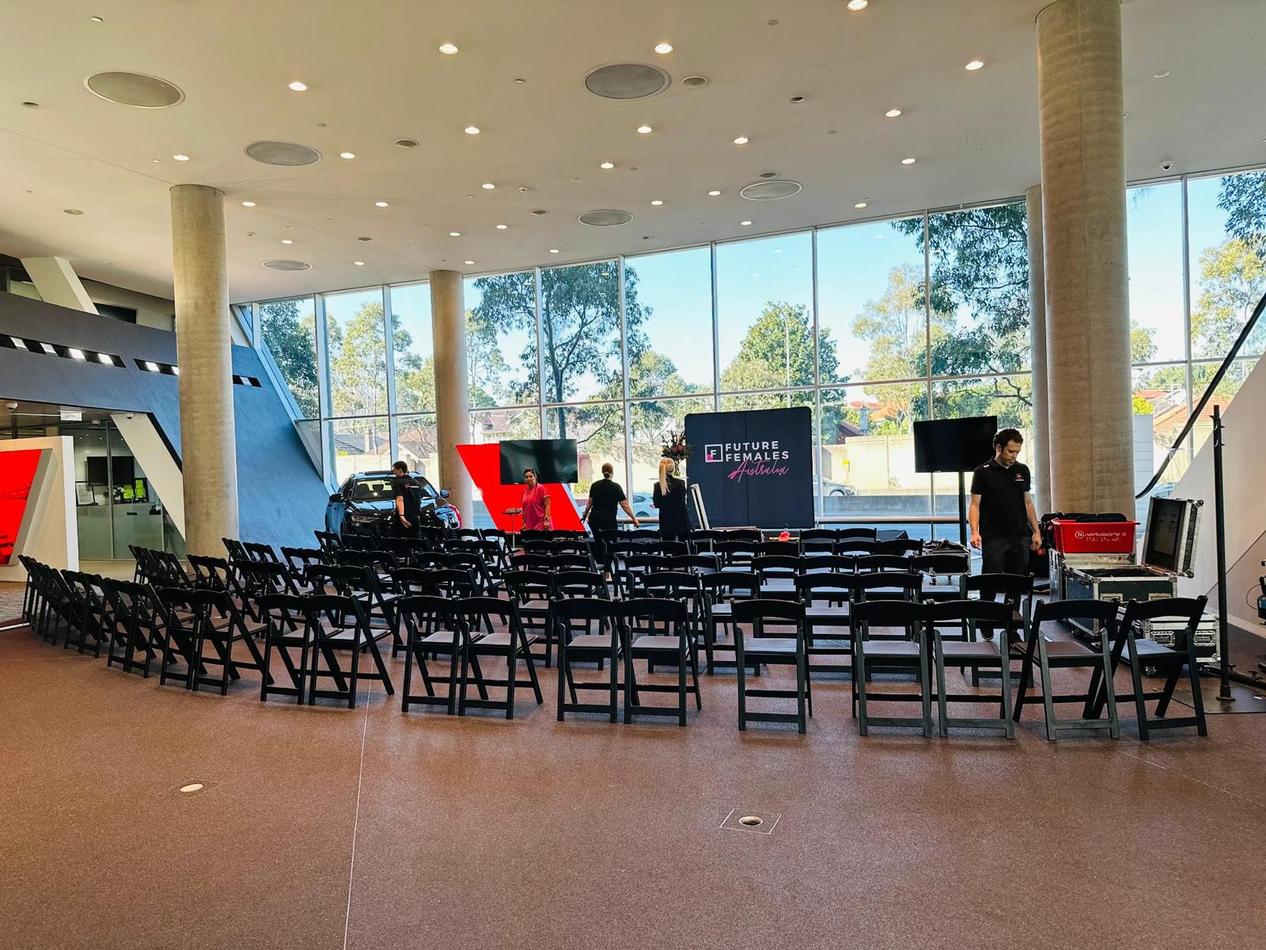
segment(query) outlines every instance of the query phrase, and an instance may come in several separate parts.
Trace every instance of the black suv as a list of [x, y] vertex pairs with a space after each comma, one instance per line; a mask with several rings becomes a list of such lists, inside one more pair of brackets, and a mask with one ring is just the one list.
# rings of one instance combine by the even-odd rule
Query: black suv
[[[325, 517], [326, 530], [342, 535], [343, 531], [377, 533], [390, 533], [393, 527], [394, 498], [392, 489], [393, 471], [370, 471], [357, 473], [348, 478], [336, 493], [330, 495]], [[456, 528], [461, 526], [461, 517], [457, 509], [446, 501], [449, 494], [447, 490], [437, 489], [421, 474], [413, 472], [409, 475], [421, 488], [421, 523]]]

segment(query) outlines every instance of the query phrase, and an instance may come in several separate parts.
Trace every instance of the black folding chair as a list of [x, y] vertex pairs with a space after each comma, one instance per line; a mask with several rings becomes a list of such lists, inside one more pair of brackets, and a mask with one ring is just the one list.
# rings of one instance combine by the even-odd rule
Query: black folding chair
[[[463, 665], [468, 637], [475, 635], [458, 621], [457, 599], [435, 594], [407, 595], [400, 601], [400, 610], [406, 634], [405, 670], [402, 691], [402, 712], [408, 712], [413, 705], [444, 706], [449, 715], [456, 715], [459, 673]], [[437, 657], [448, 657], [447, 693], [438, 695], [434, 686], [441, 680], [431, 672], [428, 660]], [[412, 685], [415, 665], [421, 677], [425, 694], [414, 693]]]
[[[1113, 739], [1119, 738], [1119, 724], [1114, 691], [1107, 692], [1108, 718], [1057, 719], [1056, 711], [1057, 704], [1078, 703], [1084, 708], [1093, 706], [1097, 686], [1111, 675], [1111, 646], [1115, 639], [1119, 605], [1115, 602], [1096, 600], [1063, 600], [1037, 604], [1033, 609], [1024, 641], [1024, 650], [1013, 716], [1019, 723], [1036, 663], [1039, 671], [1047, 739], [1053, 742], [1061, 734], [1078, 730], [1107, 731]], [[1085, 692], [1059, 695], [1054, 692], [1052, 669], [1086, 668], [1092, 671]], [[1047, 630], [1076, 621], [1101, 632], [1098, 647], [1091, 647], [1070, 636], [1052, 636]]]
[[[723, 649], [729, 651], [733, 649], [733, 604], [740, 599], [756, 599], [761, 585], [756, 574], [729, 570], [700, 575], [699, 582], [704, 593], [703, 606], [703, 631], [708, 675], [714, 675], [717, 649]], [[719, 631], [725, 631], [731, 641], [729, 646], [719, 647]]]
[[[330, 698], [347, 701], [348, 708], [354, 708], [357, 700], [358, 679], [365, 677], [379, 680], [388, 696], [395, 694], [391, 680], [376, 642], [367, 604], [354, 596], [321, 594], [304, 597], [304, 608], [312, 633], [312, 646], [307, 674], [307, 702], [312, 706], [317, 698]], [[368, 652], [375, 666], [372, 672], [360, 670], [360, 653]], [[343, 669], [337, 658], [338, 651], [350, 651], [348, 670]], [[327, 678], [334, 680], [335, 689], [321, 689], [320, 681]], [[321, 668], [321, 659], [325, 659], [325, 669]]]
[[[456, 601], [457, 621], [465, 637], [465, 649], [461, 656], [461, 669], [457, 709], [458, 715], [465, 715], [466, 708], [487, 708], [504, 710], [506, 719], [514, 719], [516, 687], [532, 688], [538, 706], [544, 703], [530, 648], [534, 638], [525, 633], [513, 601], [487, 596], [476, 596]], [[505, 659], [507, 671], [504, 679], [489, 678], [483, 673], [480, 657]], [[489, 697], [489, 686], [505, 689], [504, 699], [496, 700]], [[468, 698], [468, 688], [471, 672], [479, 695], [477, 699]], [[526, 680], [518, 680], [518, 664], [521, 660], [528, 676]], [[481, 625], [494, 632], [479, 635]]]
[[[849, 611], [854, 655], [852, 712], [858, 721], [859, 735], [867, 736], [871, 725], [894, 726], [919, 726], [925, 739], [932, 737], [931, 696], [926, 625], [928, 615], [926, 606], [914, 600], [879, 600], [854, 601]], [[917, 695], [906, 692], [875, 692], [870, 685], [871, 665], [885, 669], [902, 669], [915, 672], [920, 690]], [[920, 717], [870, 716], [869, 704], [876, 701], [888, 703], [918, 701], [921, 705]], [[882, 638], [876, 636], [875, 628], [902, 630], [899, 637], [887, 632]]]
[[265, 703], [270, 695], [293, 696], [298, 706], [304, 704], [310, 653], [314, 648], [314, 632], [315, 620], [306, 612], [306, 597], [287, 593], [262, 594], [255, 603], [264, 627], [264, 666], [271, 671], [271, 662], [275, 651], [290, 678], [290, 686], [278, 685], [271, 676], [265, 676], [261, 682], [260, 701]]
[[[124, 672], [132, 672], [139, 667], [144, 678], [148, 678], [152, 662], [158, 657], [163, 619], [162, 610], [153, 592], [146, 584], [108, 579], [103, 580], [104, 593], [111, 605], [114, 621], [107, 649], [107, 667], [120, 664]], [[138, 652], [143, 659], [137, 659]]]
[[[697, 710], [701, 710], [695, 620], [685, 600], [651, 597], [630, 599], [623, 603], [624, 618], [621, 627], [624, 633], [625, 687], [624, 723], [631, 723], [636, 715], [676, 715], [680, 726], [686, 726], [687, 695], [693, 693]], [[649, 672], [654, 672], [655, 664], [673, 664], [677, 671], [677, 683], [673, 685], [658, 683], [638, 683], [634, 665], [636, 660], [647, 660]], [[676, 692], [678, 705], [671, 707], [642, 704], [639, 693], [643, 692]], [[646, 590], [654, 595], [660, 588], [654, 582], [663, 575], [652, 575], [646, 579]], [[687, 668], [691, 678], [687, 682]]]
[[[160, 685], [164, 684], [178, 659], [185, 662], [185, 687], [193, 691], [204, 685], [217, 686], [222, 696], [227, 694], [229, 681], [240, 679], [240, 668], [255, 669], [267, 680], [267, 667], [254, 639], [254, 632], [227, 591], [166, 588], [159, 592], [159, 597], [166, 610], [160, 677]], [[251, 656], [249, 662], [233, 658], [233, 646], [244, 641]], [[219, 675], [211, 675], [210, 667], [219, 667]]]
[[[624, 617], [624, 609], [620, 603], [600, 598], [561, 599], [553, 603], [550, 615], [558, 645], [557, 720], [564, 721], [566, 712], [606, 713], [611, 723], [618, 722], [619, 672], [622, 641], [620, 626]], [[597, 662], [609, 665], [605, 682], [575, 680], [574, 662]], [[580, 690], [607, 692], [607, 703], [579, 702]]]
[[[1207, 736], [1207, 725], [1199, 676], [1199, 662], [1195, 647], [1195, 635], [1204, 613], [1208, 598], [1202, 596], [1195, 598], [1164, 598], [1146, 602], [1130, 601], [1118, 626], [1110, 654], [1111, 670], [1105, 682], [1096, 684], [1096, 699], [1090, 709], [1091, 715], [1098, 716], [1106, 703], [1108, 691], [1115, 689], [1113, 675], [1125, 655], [1128, 659], [1132, 683], [1132, 693], [1115, 695], [1117, 703], [1134, 701], [1140, 740], [1149, 742], [1152, 730], [1195, 727], [1199, 736]], [[1185, 666], [1192, 694], [1193, 716], [1169, 717], [1165, 715]], [[1149, 627], [1159, 621], [1181, 624], [1174, 630], [1172, 645], [1162, 644], [1149, 635]], [[1154, 668], [1165, 677], [1161, 690], [1146, 691], [1143, 681], [1144, 667]], [[1157, 702], [1153, 716], [1148, 716], [1146, 704], [1150, 699]]]
[[[810, 676], [815, 672], [848, 672], [852, 667], [827, 664], [812, 665], [813, 657], [851, 657], [853, 652], [850, 626], [849, 601], [855, 575], [829, 572], [798, 575], [794, 581], [797, 599], [805, 605], [805, 632]], [[821, 638], [828, 642], [818, 645], [816, 631], [818, 627], [836, 631], [824, 633]]]
[[[1012, 717], [1011, 694], [1010, 652], [1007, 645], [1012, 642], [1018, 621], [1010, 604], [988, 600], [953, 600], [927, 605], [929, 630], [933, 641], [939, 734], [945, 738], [951, 725], [978, 728], [1000, 728], [1008, 739], [1014, 738], [1014, 721]], [[974, 672], [982, 668], [999, 670], [1001, 690], [997, 698], [974, 693], [950, 694], [945, 670], [947, 665], [970, 669]], [[999, 702], [999, 717], [949, 717], [947, 703], [982, 704], [992, 701]], [[986, 625], [1004, 631], [1004, 636], [993, 639], [977, 639], [974, 632], [977, 625]], [[948, 639], [942, 635], [942, 627], [946, 624], [970, 630], [967, 639]]]
[[[807, 729], [806, 715], [812, 716], [812, 696], [808, 670], [807, 647], [804, 631], [804, 606], [796, 601], [765, 599], [734, 601], [732, 606], [738, 686], [738, 722], [740, 731], [745, 731], [748, 721], [794, 722], [802, 735]], [[792, 665], [795, 669], [797, 687], [793, 690], [777, 688], [748, 688], [746, 666], [753, 665]], [[794, 714], [776, 712], [748, 712], [747, 705], [748, 697], [796, 698], [797, 710]], [[768, 635], [766, 624], [782, 627], [792, 626], [792, 635]], [[750, 640], [743, 630], [745, 624], [751, 628]]]

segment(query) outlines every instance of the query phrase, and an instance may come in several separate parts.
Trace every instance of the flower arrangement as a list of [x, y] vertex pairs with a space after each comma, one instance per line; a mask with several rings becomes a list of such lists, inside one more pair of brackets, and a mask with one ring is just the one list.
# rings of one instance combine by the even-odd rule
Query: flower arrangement
[[684, 432], [680, 433], [669, 431], [662, 447], [661, 456], [679, 462], [689, 457], [690, 447], [685, 438]]

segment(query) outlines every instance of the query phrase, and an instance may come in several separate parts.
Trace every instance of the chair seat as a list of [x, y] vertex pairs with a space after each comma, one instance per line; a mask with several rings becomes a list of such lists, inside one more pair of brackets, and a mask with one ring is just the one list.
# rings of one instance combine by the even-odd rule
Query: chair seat
[[1140, 656], [1147, 657], [1184, 656], [1185, 654], [1150, 639], [1139, 638], [1135, 640], [1136, 651]]
[[567, 650], [583, 650], [600, 651], [609, 653], [612, 647], [612, 634], [581, 634], [573, 637], [567, 641]]
[[439, 630], [417, 640], [414, 642], [427, 646], [451, 646], [453, 642], [455, 635], [452, 631], [446, 630]]
[[916, 658], [920, 656], [919, 646], [916, 642], [896, 640], [867, 640], [862, 642], [862, 651], [866, 657], [882, 659], [886, 657], [901, 658]]
[[765, 655], [794, 655], [797, 651], [797, 640], [793, 638], [783, 638], [761, 637], [747, 639], [744, 651], [748, 656]]
[[807, 618], [815, 620], [832, 619], [836, 619], [846, 623], [849, 618], [849, 611], [847, 606], [828, 606], [811, 606], [807, 607], [805, 613]]
[[[503, 631], [485, 635], [475, 640], [474, 645], [476, 649], [496, 649], [509, 650], [511, 643], [511, 633]], [[539, 637], [533, 634], [526, 634], [524, 638], [528, 644], [537, 642]]]
[[942, 654], [948, 660], [953, 659], [958, 660], [979, 658], [984, 659], [999, 659], [998, 646], [992, 641], [986, 640], [978, 641], [942, 641]]
[[632, 646], [635, 651], [650, 650], [675, 653], [679, 652], [681, 645], [681, 638], [673, 635], [644, 635], [634, 640]]
[[1045, 637], [1047, 656], [1053, 657], [1100, 656], [1099, 652], [1077, 641], [1068, 639], [1056, 639]]

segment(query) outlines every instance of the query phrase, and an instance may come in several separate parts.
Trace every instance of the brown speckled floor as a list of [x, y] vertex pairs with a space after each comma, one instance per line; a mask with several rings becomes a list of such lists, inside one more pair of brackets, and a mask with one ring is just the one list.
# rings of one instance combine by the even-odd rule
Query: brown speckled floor
[[[1035, 713], [1012, 742], [976, 734], [935, 741], [889, 730], [858, 738], [844, 683], [815, 683], [816, 714], [805, 738], [780, 725], [736, 731], [733, 677], [704, 678], [704, 710], [684, 730], [667, 721], [628, 726], [554, 719], [553, 672], [544, 672], [545, 706], [521, 705], [516, 721], [401, 711], [377, 689], [357, 711], [258, 703], [253, 673], [224, 699], [126, 675], [14, 631], [0, 632], [0, 935], [12, 947], [578, 948], [1146, 947], [1260, 946], [1266, 918], [1253, 865], [1266, 823], [1266, 716], [1213, 716], [1208, 740], [1185, 734], [1142, 745], [1127, 724], [1123, 740], [1069, 739], [1047, 744]], [[781, 817], [769, 835], [719, 828], [735, 811]], [[208, 784], [195, 796], [174, 791], [189, 780]]]

